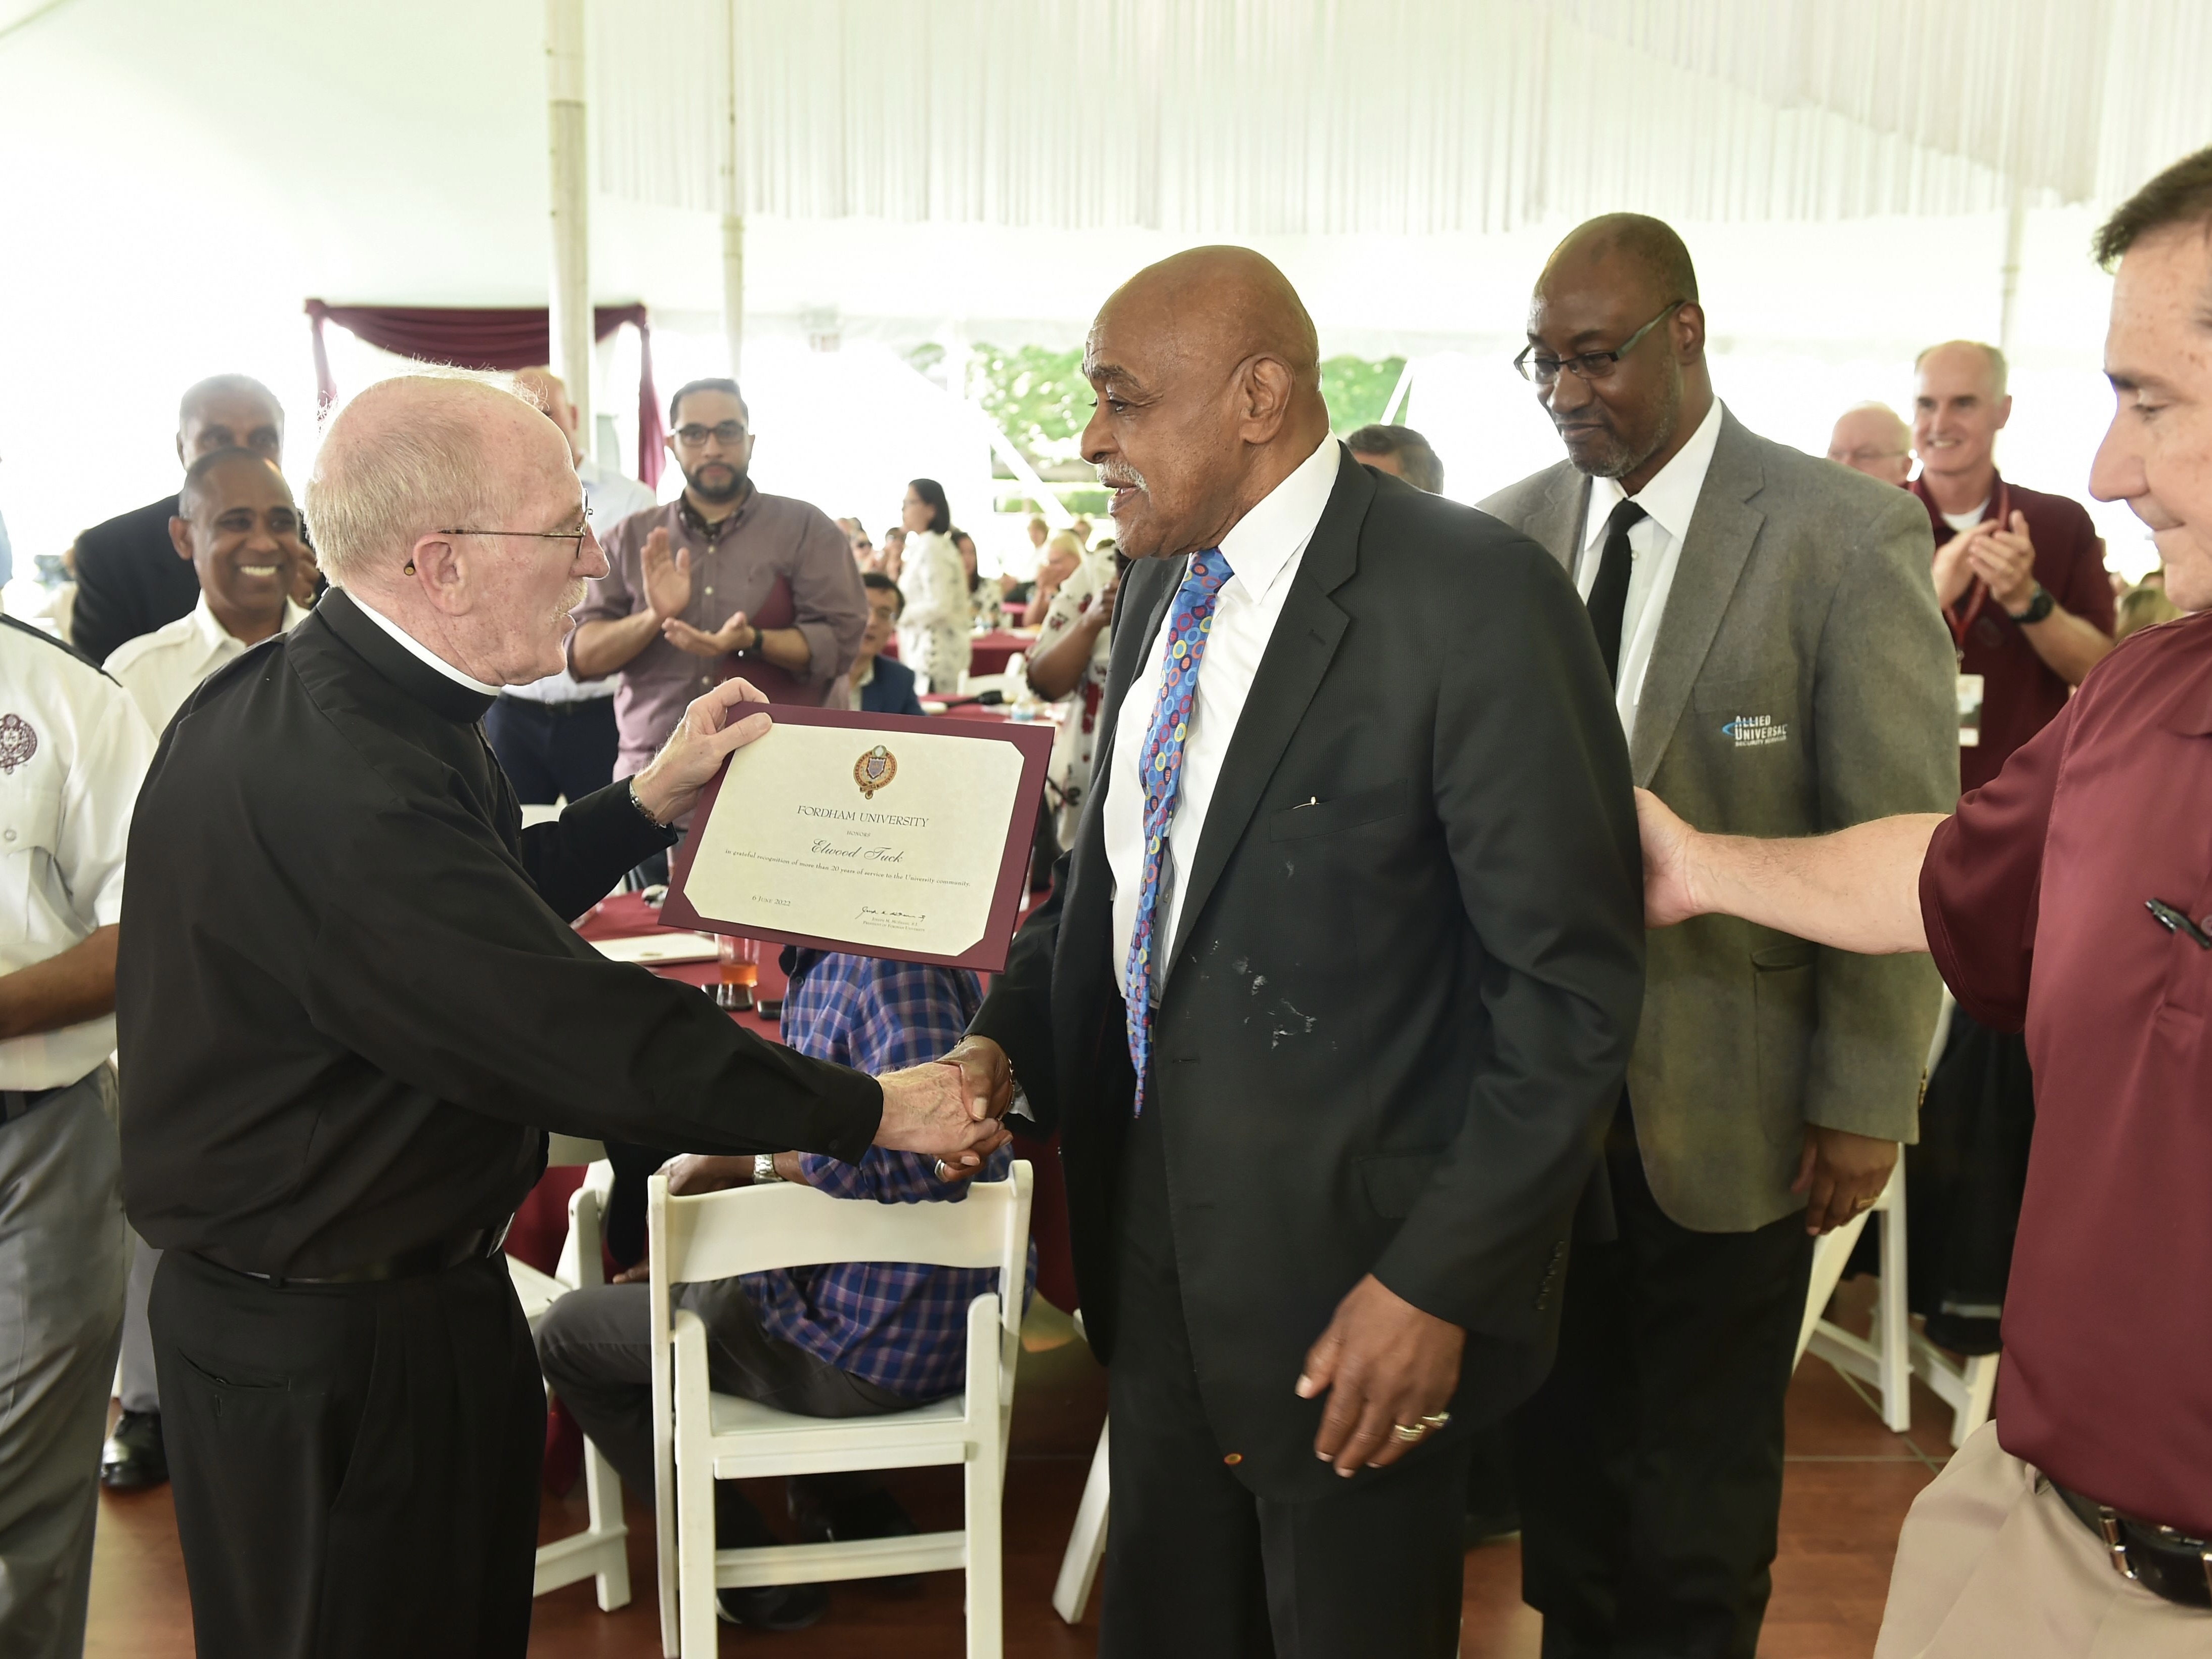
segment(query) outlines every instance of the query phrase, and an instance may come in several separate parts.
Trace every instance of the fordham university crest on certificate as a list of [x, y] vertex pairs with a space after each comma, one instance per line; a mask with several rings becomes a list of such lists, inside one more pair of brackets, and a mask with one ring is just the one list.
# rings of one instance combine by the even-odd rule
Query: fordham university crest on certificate
[[896, 757], [883, 744], [877, 744], [860, 757], [854, 767], [854, 780], [866, 799], [872, 799], [874, 793], [889, 786], [896, 775], [898, 766]]
[[10, 713], [0, 717], [0, 772], [9, 775], [32, 758], [38, 748], [38, 738], [34, 729], [16, 714]]

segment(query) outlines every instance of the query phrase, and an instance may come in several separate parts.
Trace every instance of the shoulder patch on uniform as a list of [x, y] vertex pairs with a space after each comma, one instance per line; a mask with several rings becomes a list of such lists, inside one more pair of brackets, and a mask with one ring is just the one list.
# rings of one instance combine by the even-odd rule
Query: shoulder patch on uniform
[[55, 648], [115, 684], [119, 684], [100, 666], [72, 644], [32, 624], [13, 617], [0, 614], [0, 626], [5, 626]]

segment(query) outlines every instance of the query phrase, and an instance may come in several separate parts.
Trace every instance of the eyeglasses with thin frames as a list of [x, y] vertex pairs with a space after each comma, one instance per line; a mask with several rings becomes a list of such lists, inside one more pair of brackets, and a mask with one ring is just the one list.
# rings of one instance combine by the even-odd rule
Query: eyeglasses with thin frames
[[1553, 386], [1563, 370], [1573, 374], [1589, 383], [1609, 378], [1617, 365], [1647, 334], [1689, 301], [1676, 300], [1632, 335], [1620, 347], [1612, 349], [1586, 352], [1563, 358], [1536, 356], [1537, 346], [1532, 342], [1513, 360], [1513, 365], [1523, 377], [1539, 386]]
[[580, 558], [582, 541], [590, 532], [591, 508], [587, 506], [584, 508], [585, 525], [576, 532], [540, 532], [497, 529], [455, 528], [437, 530], [431, 533], [449, 536], [468, 535], [517, 538], [570, 541], [572, 544], [572, 561]]

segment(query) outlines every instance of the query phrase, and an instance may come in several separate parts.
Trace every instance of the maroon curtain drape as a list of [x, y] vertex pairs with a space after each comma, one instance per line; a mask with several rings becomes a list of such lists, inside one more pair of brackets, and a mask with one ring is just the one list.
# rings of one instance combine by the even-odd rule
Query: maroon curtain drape
[[[323, 333], [325, 322], [335, 323], [382, 349], [428, 362], [469, 368], [512, 372], [550, 362], [550, 323], [545, 307], [476, 308], [330, 305], [311, 298], [304, 307], [311, 320], [314, 362], [320, 402], [326, 410], [337, 398]], [[650, 488], [658, 485], [664, 453], [664, 429], [653, 379], [647, 309], [643, 304], [594, 308], [594, 337], [603, 339], [623, 325], [635, 325], [640, 332], [641, 361], [638, 410], [637, 460], [640, 479]]]

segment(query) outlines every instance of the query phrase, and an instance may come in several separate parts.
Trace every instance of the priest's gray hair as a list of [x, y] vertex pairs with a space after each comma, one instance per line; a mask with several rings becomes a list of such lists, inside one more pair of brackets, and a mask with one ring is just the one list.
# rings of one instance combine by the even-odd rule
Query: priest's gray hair
[[368, 386], [335, 415], [325, 434], [305, 491], [305, 516], [319, 562], [332, 585], [343, 586], [385, 564], [386, 577], [398, 578], [417, 539], [434, 532], [498, 523], [513, 510], [524, 483], [485, 463], [485, 440], [499, 410], [510, 406], [537, 407], [505, 378], [449, 371], [397, 377]]

